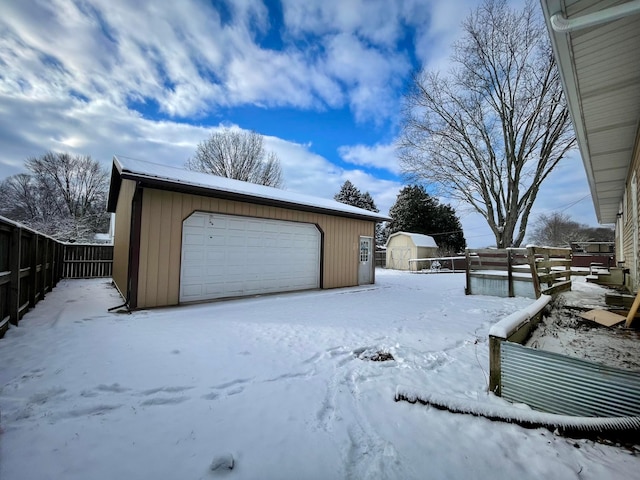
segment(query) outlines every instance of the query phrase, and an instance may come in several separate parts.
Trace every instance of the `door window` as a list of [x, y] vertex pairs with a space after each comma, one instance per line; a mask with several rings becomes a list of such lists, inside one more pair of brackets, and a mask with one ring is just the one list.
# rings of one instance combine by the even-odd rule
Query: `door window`
[[369, 261], [370, 251], [370, 241], [367, 239], [360, 239], [360, 261], [364, 263], [365, 263]]

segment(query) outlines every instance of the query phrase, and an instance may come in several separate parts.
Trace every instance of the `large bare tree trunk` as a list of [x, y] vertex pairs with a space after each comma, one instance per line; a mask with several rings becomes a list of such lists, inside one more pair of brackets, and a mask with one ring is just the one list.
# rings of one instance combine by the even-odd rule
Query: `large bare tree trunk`
[[464, 202], [484, 217], [495, 236], [497, 247], [519, 246], [524, 239], [528, 219], [541, 184], [566, 153], [575, 145], [575, 139], [555, 62], [542, 21], [532, 3], [528, 2], [522, 11], [512, 11], [505, 1], [487, 0], [463, 22], [465, 36], [454, 45], [452, 60], [454, 66], [449, 73], [422, 71], [414, 76], [413, 87], [406, 97], [404, 122], [400, 145], [401, 166], [409, 177], [437, 188], [439, 194]]

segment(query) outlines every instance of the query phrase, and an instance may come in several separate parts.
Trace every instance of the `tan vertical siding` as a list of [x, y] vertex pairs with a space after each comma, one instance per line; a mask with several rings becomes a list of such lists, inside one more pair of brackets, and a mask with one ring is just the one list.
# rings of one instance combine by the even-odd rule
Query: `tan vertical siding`
[[196, 211], [200, 211], [311, 223], [318, 225], [324, 233], [323, 289], [358, 285], [358, 245], [360, 236], [375, 236], [375, 222], [291, 210], [287, 209], [158, 190], [145, 189], [142, 208], [139, 280], [138, 285], [138, 308], [178, 304], [182, 231], [182, 221]]
[[128, 270], [132, 205], [132, 201], [135, 191], [135, 182], [128, 180], [123, 180], [120, 189], [115, 218], [114, 247], [113, 272], [112, 275], [113, 281], [123, 297], [126, 297], [127, 292]]
[[[623, 218], [624, 222], [623, 227], [624, 232], [623, 243], [623, 250], [624, 266], [629, 269], [632, 274], [634, 271], [633, 265], [637, 261], [634, 257], [634, 233], [633, 204], [631, 182], [634, 172], [635, 172], [638, 185], [636, 202], [640, 209], [640, 132], [639, 130], [636, 140], [634, 155], [630, 170], [627, 177], [625, 201], [623, 205]], [[628, 288], [633, 289], [638, 285], [638, 279], [628, 278], [628, 275], [625, 283]], [[635, 219], [635, 224], [640, 226], [640, 219]], [[640, 251], [640, 246], [639, 244], [637, 250]]]
[[169, 196], [171, 199], [171, 212], [168, 216], [167, 221], [166, 230], [170, 236], [169, 256], [168, 260], [167, 297], [167, 303], [171, 305], [177, 304], [179, 300], [179, 285], [182, 235], [181, 228], [172, 228], [173, 219], [182, 218], [183, 214], [183, 204], [184, 196], [180, 195]]

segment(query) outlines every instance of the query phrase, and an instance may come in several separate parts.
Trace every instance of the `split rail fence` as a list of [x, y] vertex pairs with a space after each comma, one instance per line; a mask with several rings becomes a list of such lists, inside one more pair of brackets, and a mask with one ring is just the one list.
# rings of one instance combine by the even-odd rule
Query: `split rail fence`
[[61, 278], [81, 278], [112, 277], [113, 247], [109, 245], [93, 245], [66, 243], [57, 240], [0, 216], [0, 339], [11, 324], [17, 325], [25, 313], [53, 289]]

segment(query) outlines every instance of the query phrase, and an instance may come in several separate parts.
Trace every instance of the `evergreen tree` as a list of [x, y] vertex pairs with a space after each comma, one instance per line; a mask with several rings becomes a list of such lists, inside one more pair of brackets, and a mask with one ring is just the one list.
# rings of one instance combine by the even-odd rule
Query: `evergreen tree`
[[[339, 192], [334, 195], [334, 199], [339, 202], [378, 213], [380, 211], [376, 206], [374, 201], [369, 192], [363, 193], [348, 180], [342, 185], [342, 186]], [[386, 241], [383, 230], [382, 225], [377, 222], [375, 233], [376, 245], [383, 245]]]
[[353, 206], [378, 213], [379, 211], [375, 204], [374, 200], [368, 192], [363, 193], [348, 180], [342, 185], [342, 186], [339, 192], [334, 195], [334, 199], [338, 202]]
[[422, 186], [418, 185], [404, 187], [400, 192], [395, 203], [391, 208], [389, 214], [392, 220], [387, 227], [387, 236], [400, 231], [425, 234], [433, 237], [442, 253], [458, 253], [466, 247], [466, 243], [462, 230], [461, 224], [452, 206], [440, 204], [438, 200], [430, 196]]
[[366, 192], [360, 196], [360, 208], [361, 208], [378, 213], [379, 211], [375, 204], [375, 203], [369, 192]]
[[334, 199], [339, 202], [342, 203], [360, 208], [362, 194], [359, 189], [354, 186], [348, 179], [342, 186], [339, 192], [334, 195]]

